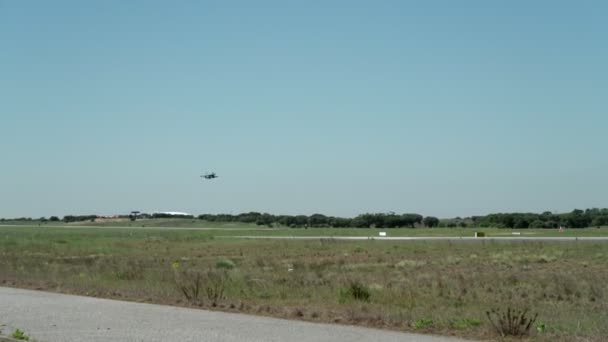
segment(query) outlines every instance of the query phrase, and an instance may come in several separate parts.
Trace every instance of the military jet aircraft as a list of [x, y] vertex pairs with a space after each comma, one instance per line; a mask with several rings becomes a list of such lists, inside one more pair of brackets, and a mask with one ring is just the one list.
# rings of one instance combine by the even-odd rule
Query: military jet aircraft
[[207, 173], [203, 175], [199, 176], [202, 178], [207, 179], [213, 179], [218, 178], [218, 177], [215, 172], [211, 172], [213, 173]]

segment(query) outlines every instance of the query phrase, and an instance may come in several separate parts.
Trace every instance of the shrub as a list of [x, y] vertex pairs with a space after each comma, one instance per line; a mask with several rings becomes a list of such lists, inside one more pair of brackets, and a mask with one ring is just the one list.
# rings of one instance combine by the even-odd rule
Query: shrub
[[488, 319], [497, 332], [499, 334], [503, 337], [510, 336], [522, 337], [528, 335], [531, 327], [539, 316], [536, 314], [532, 317], [528, 317], [528, 309], [518, 310], [507, 308], [506, 312], [501, 312], [497, 309], [493, 309], [485, 313]]
[[235, 267], [235, 263], [232, 260], [228, 259], [222, 259], [216, 262], [216, 268], [221, 269], [232, 269]]

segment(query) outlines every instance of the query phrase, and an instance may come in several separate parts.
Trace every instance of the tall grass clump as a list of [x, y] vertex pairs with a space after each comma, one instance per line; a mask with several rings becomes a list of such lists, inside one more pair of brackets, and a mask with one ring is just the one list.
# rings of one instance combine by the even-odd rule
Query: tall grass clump
[[199, 303], [199, 298], [203, 284], [203, 278], [201, 272], [185, 272], [180, 275], [175, 277], [175, 282], [176, 286], [181, 293], [185, 297], [187, 301], [193, 304]]
[[205, 271], [195, 270], [197, 269], [183, 270], [178, 262], [174, 262], [172, 266], [174, 273], [174, 284], [187, 301], [193, 304], [202, 304], [202, 298], [203, 296], [215, 306], [220, 301], [225, 299], [226, 288], [230, 278], [227, 269], [222, 269], [218, 270], [214, 269], [209, 269]]
[[344, 304], [347, 300], [352, 299], [359, 301], [370, 302], [371, 293], [370, 289], [364, 285], [360, 282], [356, 281], [351, 281], [347, 287], [340, 290], [340, 302]]
[[528, 315], [528, 309], [521, 310], [517, 310], [509, 308], [505, 311], [501, 311], [496, 308], [486, 312], [486, 315], [491, 324], [495, 329], [497, 333], [503, 337], [510, 336], [521, 337], [529, 335], [531, 326], [532, 326], [538, 317], [538, 312], [532, 317]]
[[228, 272], [224, 270], [220, 271], [208, 271], [206, 275], [205, 282], [205, 290], [207, 299], [211, 301], [213, 305], [216, 305], [218, 301], [224, 300], [226, 297], [225, 293], [229, 278]]

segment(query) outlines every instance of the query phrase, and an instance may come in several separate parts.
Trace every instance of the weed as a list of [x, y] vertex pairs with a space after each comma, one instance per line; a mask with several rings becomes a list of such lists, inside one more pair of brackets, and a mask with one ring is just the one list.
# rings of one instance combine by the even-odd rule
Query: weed
[[513, 336], [520, 337], [528, 335], [530, 331], [530, 327], [534, 324], [539, 314], [536, 314], [532, 317], [528, 317], [528, 309], [520, 310], [516, 310], [509, 307], [505, 312], [501, 312], [497, 309], [493, 309], [485, 313], [488, 319], [497, 332], [499, 334], [503, 337], [508, 336]]
[[30, 337], [27, 335], [26, 335], [24, 331], [19, 329], [17, 329], [12, 333], [11, 337], [16, 339], [19, 340], [29, 341]]
[[536, 329], [538, 333], [544, 333], [546, 330], [546, 324], [542, 322], [540, 322], [536, 325]]
[[427, 319], [423, 318], [416, 321], [415, 320], [414, 327], [414, 328], [418, 330], [427, 328], [433, 325], [434, 323], [435, 322], [431, 319]]

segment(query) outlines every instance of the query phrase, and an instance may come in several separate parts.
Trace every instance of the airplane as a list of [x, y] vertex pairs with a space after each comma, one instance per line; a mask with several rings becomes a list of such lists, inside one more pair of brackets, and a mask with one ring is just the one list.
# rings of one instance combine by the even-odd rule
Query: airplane
[[218, 177], [215, 172], [211, 173], [207, 173], [203, 175], [199, 176], [202, 178], [207, 179], [213, 179], [218, 178]]

